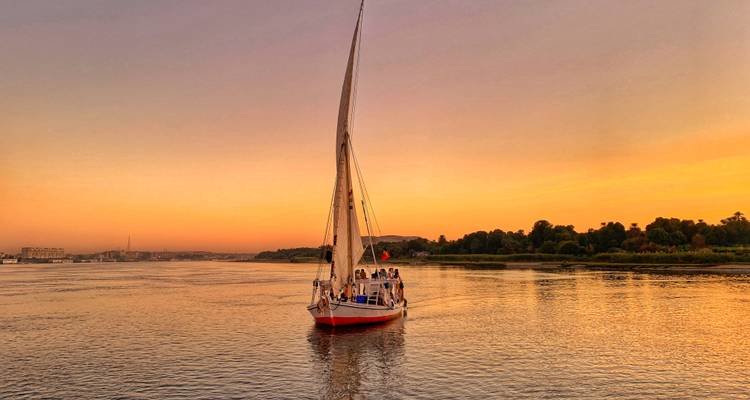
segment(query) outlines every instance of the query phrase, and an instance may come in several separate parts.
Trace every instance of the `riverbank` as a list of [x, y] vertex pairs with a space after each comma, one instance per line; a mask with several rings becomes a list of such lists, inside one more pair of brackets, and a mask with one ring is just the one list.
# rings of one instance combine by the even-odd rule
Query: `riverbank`
[[393, 264], [406, 265], [417, 265], [421, 266], [436, 265], [446, 267], [456, 267], [486, 269], [508, 269], [519, 270], [528, 269], [548, 271], [572, 270], [613, 271], [654, 273], [663, 272], [702, 273], [733, 274], [750, 274], [750, 263], [720, 264], [663, 264], [625, 263], [577, 262], [500, 262], [478, 261], [450, 262], [441, 261], [396, 260]]
[[[423, 258], [412, 258], [408, 259], [390, 259], [387, 264], [407, 266], [430, 266], [453, 267], [485, 269], [509, 269], [518, 270], [529, 269], [546, 271], [577, 270], [639, 272], [651, 273], [666, 272], [701, 273], [734, 274], [745, 274], [750, 275], [750, 263], [746, 262], [736, 263], [717, 263], [713, 264], [703, 263], [623, 263], [583, 261], [480, 261], [454, 259], [456, 260], [430, 260]], [[241, 260], [236, 262], [269, 263], [292, 263], [315, 264], [319, 262], [314, 259], [307, 258], [292, 260], [263, 260], [259, 259]]]

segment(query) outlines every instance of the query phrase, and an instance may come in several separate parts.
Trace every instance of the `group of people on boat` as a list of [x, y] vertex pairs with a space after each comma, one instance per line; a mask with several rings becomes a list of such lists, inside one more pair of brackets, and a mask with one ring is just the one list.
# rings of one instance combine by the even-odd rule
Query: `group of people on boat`
[[[374, 271], [371, 275], [371, 279], [384, 279], [388, 280], [392, 279], [396, 279], [400, 280], [399, 269], [389, 268], [387, 272], [384, 268]], [[368, 279], [368, 275], [366, 269], [356, 269], [355, 272], [355, 280], [364, 280]]]
[[[373, 304], [384, 306], [392, 306], [402, 301], [403, 295], [404, 285], [399, 273], [398, 269], [390, 268], [386, 271], [385, 267], [373, 272], [369, 277], [366, 269], [358, 269], [354, 271], [354, 283], [350, 286], [346, 285], [338, 296], [334, 296], [334, 292], [330, 292], [331, 299], [337, 299], [342, 302], [350, 302]], [[373, 287], [374, 284], [378, 285]]]

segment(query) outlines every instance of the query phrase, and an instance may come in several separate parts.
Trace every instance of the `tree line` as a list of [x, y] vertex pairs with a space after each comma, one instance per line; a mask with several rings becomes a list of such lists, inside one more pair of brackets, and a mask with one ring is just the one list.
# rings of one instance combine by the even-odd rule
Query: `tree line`
[[[377, 257], [386, 249], [393, 258], [405, 258], [428, 254], [442, 255], [459, 254], [526, 254], [530, 253], [574, 255], [578, 256], [622, 252], [642, 253], [671, 252], [698, 250], [710, 247], [726, 247], [750, 245], [750, 222], [739, 210], [731, 216], [721, 220], [719, 224], [709, 224], [701, 219], [697, 221], [686, 219], [658, 217], [643, 228], [634, 222], [626, 226], [619, 222], [604, 222], [596, 229], [589, 229], [584, 232], [577, 232], [573, 225], [554, 225], [546, 220], [536, 221], [528, 233], [523, 230], [513, 231], [496, 230], [471, 232], [456, 240], [447, 240], [443, 234], [436, 241], [422, 238], [393, 243], [376, 243], [375, 250]], [[260, 253], [256, 259], [292, 259], [296, 257], [320, 257], [326, 248], [295, 248]], [[373, 254], [368, 249], [364, 258], [371, 259]]]

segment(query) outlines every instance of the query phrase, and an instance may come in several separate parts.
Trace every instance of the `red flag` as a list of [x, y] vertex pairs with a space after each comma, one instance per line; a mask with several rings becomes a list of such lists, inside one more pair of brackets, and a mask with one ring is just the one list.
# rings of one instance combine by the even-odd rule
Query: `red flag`
[[387, 261], [391, 257], [387, 250], [384, 250], [381, 256], [381, 261]]

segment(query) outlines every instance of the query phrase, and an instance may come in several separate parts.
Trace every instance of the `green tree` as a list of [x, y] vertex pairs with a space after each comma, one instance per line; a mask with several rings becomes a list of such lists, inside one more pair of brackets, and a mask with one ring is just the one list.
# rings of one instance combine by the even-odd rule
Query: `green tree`
[[685, 234], [681, 231], [677, 231], [669, 233], [669, 240], [671, 245], [673, 245], [677, 246], [687, 244], [688, 240]]
[[662, 228], [658, 227], [647, 230], [647, 237], [649, 241], [659, 245], [667, 245], [671, 244], [670, 236], [668, 232]]
[[555, 242], [551, 241], [545, 241], [538, 249], [538, 253], [552, 254], [556, 252], [557, 248]]
[[746, 244], [750, 244], [750, 222], [747, 220], [742, 212], [736, 211], [731, 217], [721, 220], [721, 222], [726, 232], [727, 237], [726, 238], [727, 244], [731, 245]]
[[554, 242], [571, 241], [576, 240], [578, 234], [576, 232], [573, 225], [557, 225], [553, 227], [554, 237]]
[[503, 242], [505, 238], [505, 233], [498, 229], [496, 229], [488, 233], [487, 237], [486, 248], [488, 254], [495, 254], [499, 252], [497, 251], [503, 247]]
[[626, 238], [630, 239], [632, 238], [639, 237], [643, 235], [643, 232], [640, 227], [639, 227], [637, 222], [632, 222], [626, 233]]
[[621, 248], [622, 243], [626, 238], [625, 226], [618, 222], [602, 222], [601, 227], [597, 230], [590, 229], [586, 234], [588, 241], [589, 247], [592, 247], [594, 252], [605, 252], [611, 250], [609, 249]]
[[554, 230], [552, 224], [545, 220], [539, 220], [534, 224], [530, 233], [529, 238], [534, 248], [540, 248], [545, 241], [552, 241], [554, 238]]
[[439, 237], [437, 242], [438, 246], [444, 246], [447, 244], [447, 240], [445, 236], [441, 234]]
[[729, 245], [727, 232], [726, 227], [722, 225], [723, 226], [710, 226], [706, 235], [706, 241], [709, 245], [720, 246], [725, 246]]
[[697, 234], [694, 234], [691, 240], [691, 246], [695, 249], [700, 249], [706, 247], [706, 237], [699, 233], [695, 233]]
[[557, 252], [560, 254], [564, 254], [579, 255], [584, 253], [585, 249], [579, 245], [576, 241], [569, 240], [560, 242], [557, 248]]
[[646, 236], [642, 234], [642, 235], [631, 237], [623, 241], [621, 246], [624, 250], [632, 252], [636, 252], [640, 251], [647, 242]]

